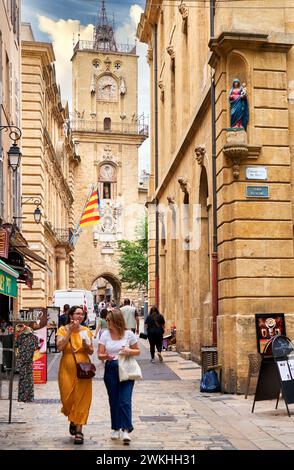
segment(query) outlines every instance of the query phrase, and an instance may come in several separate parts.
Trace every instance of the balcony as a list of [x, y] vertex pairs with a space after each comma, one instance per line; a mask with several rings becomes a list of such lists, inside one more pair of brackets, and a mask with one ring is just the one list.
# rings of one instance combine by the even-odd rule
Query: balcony
[[112, 52], [129, 54], [134, 55], [136, 55], [136, 45], [132, 44], [116, 44], [116, 46], [112, 48], [106, 47], [108, 46], [104, 47], [101, 46], [97, 48], [96, 46], [94, 49], [94, 41], [91, 41], [79, 40], [74, 48], [74, 53], [80, 50], [97, 51], [107, 52], [112, 53]]
[[73, 232], [72, 229], [54, 229], [54, 232], [57, 239], [60, 245], [72, 245], [71, 241], [73, 236]]
[[79, 119], [71, 121], [71, 125], [72, 131], [81, 132], [98, 133], [117, 134], [134, 135], [141, 136], [145, 138], [148, 138], [149, 129], [147, 124], [145, 124], [144, 120], [141, 122], [131, 123], [117, 122], [113, 122], [106, 128], [105, 124], [106, 123], [92, 120], [87, 120]]

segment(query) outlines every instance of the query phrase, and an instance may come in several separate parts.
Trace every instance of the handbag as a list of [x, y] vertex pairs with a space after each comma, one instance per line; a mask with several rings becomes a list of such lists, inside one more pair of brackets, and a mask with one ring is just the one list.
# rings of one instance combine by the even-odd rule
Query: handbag
[[148, 335], [142, 332], [139, 334], [139, 338], [143, 339], [147, 339], [148, 337]]
[[119, 355], [118, 358], [119, 380], [120, 382], [128, 380], [141, 380], [142, 378], [142, 374], [141, 369], [138, 363], [134, 357], [133, 356], [129, 356]]
[[89, 362], [82, 362], [78, 363], [76, 359], [75, 353], [72, 345], [71, 340], [69, 340], [72, 353], [74, 357], [75, 362], [77, 371], [77, 377], [80, 379], [90, 379], [94, 377], [95, 376], [96, 368], [95, 366], [91, 361], [89, 357]]

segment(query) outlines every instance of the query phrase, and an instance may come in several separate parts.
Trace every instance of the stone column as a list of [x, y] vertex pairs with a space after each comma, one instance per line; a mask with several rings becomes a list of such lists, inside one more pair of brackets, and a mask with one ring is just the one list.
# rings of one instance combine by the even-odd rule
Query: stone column
[[58, 267], [58, 289], [66, 289], [67, 287], [66, 265], [66, 258], [67, 258], [65, 249], [63, 248], [59, 248], [57, 253]]

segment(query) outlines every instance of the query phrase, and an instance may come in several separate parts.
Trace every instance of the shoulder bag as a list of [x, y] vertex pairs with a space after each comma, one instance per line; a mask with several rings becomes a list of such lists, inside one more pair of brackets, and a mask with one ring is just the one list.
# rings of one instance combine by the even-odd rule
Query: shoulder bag
[[120, 382], [128, 380], [141, 380], [142, 378], [142, 374], [141, 369], [138, 363], [134, 357], [132, 356], [119, 355], [118, 358], [119, 380]]
[[74, 357], [75, 362], [77, 371], [77, 377], [80, 379], [90, 379], [94, 377], [95, 376], [96, 368], [95, 366], [91, 361], [89, 357], [89, 362], [82, 362], [78, 363], [76, 359], [75, 353], [70, 339], [69, 341], [72, 353]]

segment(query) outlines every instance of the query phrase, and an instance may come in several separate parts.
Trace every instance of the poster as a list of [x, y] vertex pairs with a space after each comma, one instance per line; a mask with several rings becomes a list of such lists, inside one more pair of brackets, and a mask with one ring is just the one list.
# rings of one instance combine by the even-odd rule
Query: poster
[[[271, 313], [267, 314], [255, 314], [256, 324], [257, 344], [258, 352], [263, 353], [265, 348], [267, 344], [274, 336], [279, 335], [286, 335], [284, 313], [277, 314]], [[266, 352], [266, 354], [270, 355], [273, 353], [270, 347]]]
[[282, 381], [287, 381], [292, 380], [292, 378], [289, 370], [287, 361], [277, 361], [278, 369], [279, 367], [280, 376]]
[[293, 380], [294, 378], [294, 359], [290, 359], [289, 358], [288, 363], [290, 370], [292, 378]]
[[45, 327], [34, 331], [34, 334], [38, 337], [40, 349], [38, 349], [34, 352], [33, 363], [33, 372], [34, 384], [46, 384], [47, 378], [47, 356], [46, 352], [47, 348], [47, 327]]
[[57, 328], [59, 324], [60, 308], [61, 307], [47, 307], [47, 326], [50, 327], [55, 327]]

